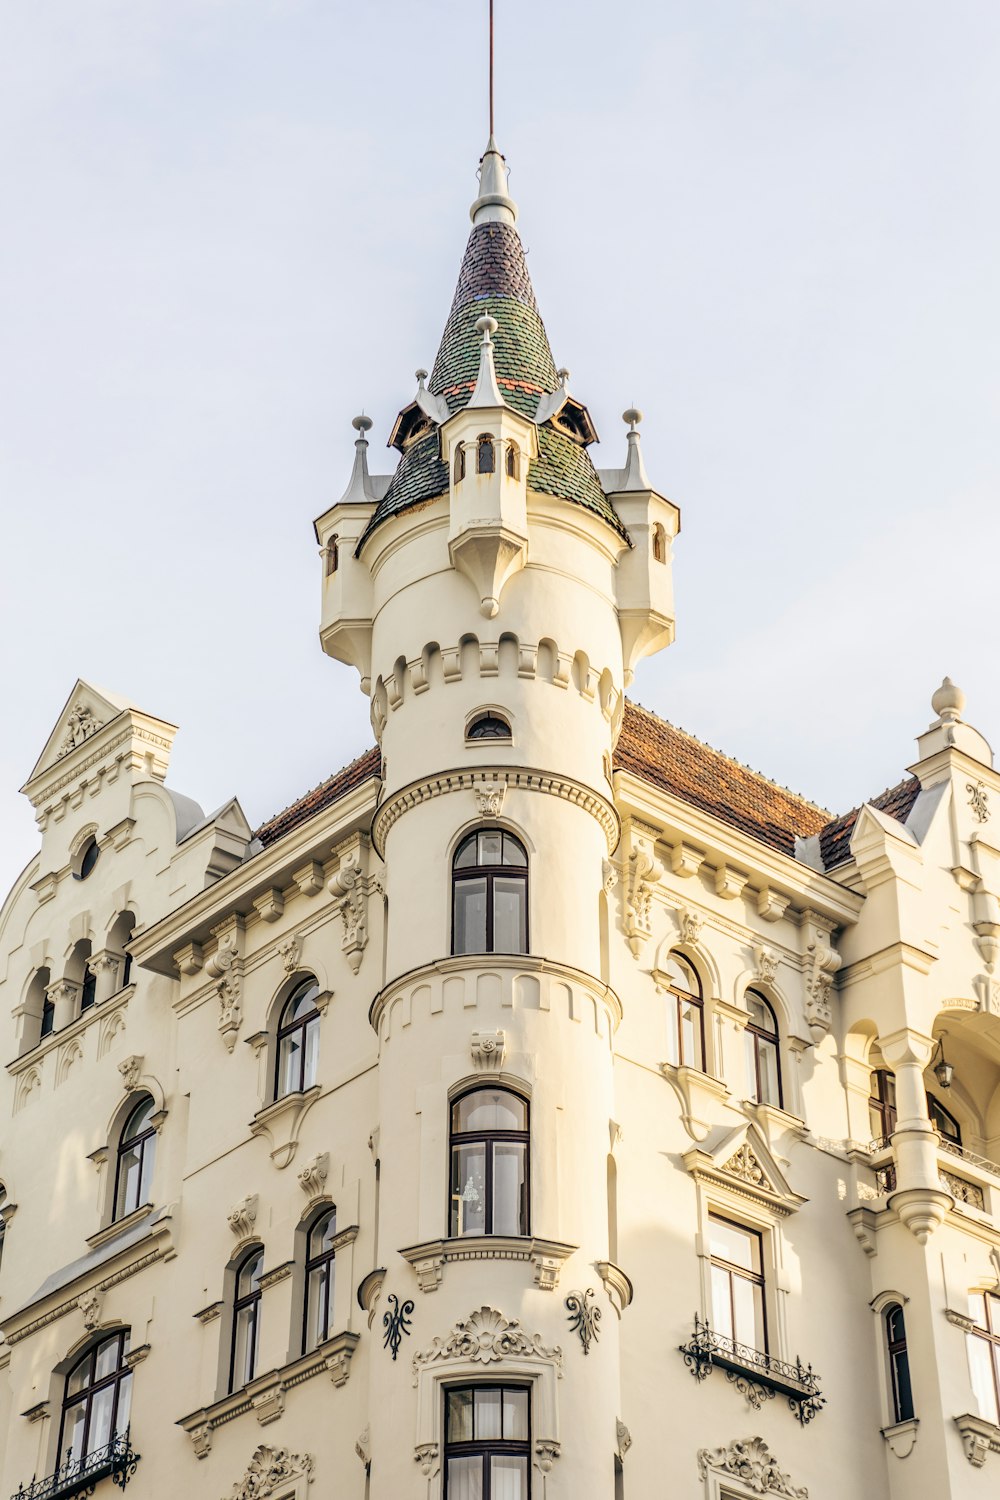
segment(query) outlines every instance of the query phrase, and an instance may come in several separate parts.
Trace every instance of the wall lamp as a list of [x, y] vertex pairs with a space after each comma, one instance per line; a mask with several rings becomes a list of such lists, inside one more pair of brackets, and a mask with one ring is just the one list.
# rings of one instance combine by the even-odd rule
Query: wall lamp
[[943, 1039], [946, 1033], [942, 1033], [938, 1039], [936, 1053], [940, 1052], [940, 1060], [933, 1069], [936, 1078], [942, 1090], [948, 1090], [951, 1086], [955, 1067], [946, 1060], [943, 1044]]

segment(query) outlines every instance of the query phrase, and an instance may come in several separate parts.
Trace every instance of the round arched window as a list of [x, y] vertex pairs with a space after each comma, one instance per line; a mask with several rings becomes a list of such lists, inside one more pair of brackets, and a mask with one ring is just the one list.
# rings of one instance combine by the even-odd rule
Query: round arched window
[[295, 989], [283, 1008], [278, 1031], [277, 1062], [275, 1097], [280, 1098], [292, 1093], [305, 1091], [315, 1084], [317, 1075], [320, 1014], [316, 1002], [320, 987], [314, 978], [307, 978]]
[[751, 1017], [744, 1034], [750, 1096], [754, 1101], [783, 1107], [778, 1027], [774, 1013], [768, 1001], [756, 991], [748, 990], [745, 999]]
[[311, 1227], [308, 1237], [306, 1267], [306, 1290], [303, 1353], [309, 1352], [327, 1339], [333, 1331], [335, 1258], [335, 1243], [337, 1235], [336, 1209], [328, 1209]]
[[156, 1130], [152, 1122], [155, 1101], [146, 1094], [131, 1112], [122, 1131], [118, 1148], [113, 1219], [117, 1220], [131, 1213], [139, 1207], [150, 1202], [152, 1175], [155, 1162]]
[[467, 731], [467, 740], [511, 740], [511, 727], [505, 719], [498, 714], [490, 712], [486, 712], [473, 720]]
[[453, 859], [453, 953], [527, 953], [527, 855], [522, 843], [511, 834], [499, 829], [482, 829], [470, 834], [460, 844]]
[[680, 954], [670, 953], [662, 974], [666, 981], [668, 1052], [669, 1061], [676, 1066], [687, 1066], [705, 1072], [704, 1006], [700, 979], [692, 965]]
[[130, 1330], [118, 1331], [94, 1344], [67, 1374], [63, 1403], [58, 1452], [69, 1464], [90, 1458], [96, 1469], [102, 1451], [111, 1457], [110, 1446], [116, 1436], [126, 1432], [129, 1424], [132, 1372], [126, 1358], [129, 1348]]

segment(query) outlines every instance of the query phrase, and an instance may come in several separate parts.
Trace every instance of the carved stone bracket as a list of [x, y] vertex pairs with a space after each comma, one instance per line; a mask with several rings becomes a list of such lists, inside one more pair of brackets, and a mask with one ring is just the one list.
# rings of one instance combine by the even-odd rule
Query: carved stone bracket
[[324, 1152], [312, 1157], [298, 1172], [298, 1183], [308, 1198], [319, 1197], [324, 1191], [329, 1169], [329, 1153]]
[[500, 816], [504, 801], [507, 788], [507, 781], [499, 780], [479, 783], [473, 786], [473, 790], [476, 802], [478, 815], [484, 819], [495, 819]]
[[254, 1232], [259, 1202], [259, 1197], [256, 1193], [246, 1197], [233, 1206], [227, 1216], [227, 1221], [232, 1232], [240, 1240], [251, 1237]]
[[277, 951], [282, 960], [282, 966], [285, 972], [291, 974], [299, 968], [301, 961], [303, 946], [303, 938], [301, 934], [292, 934], [284, 939], [278, 946]]
[[205, 962], [205, 970], [216, 983], [220, 1006], [218, 1028], [228, 1051], [232, 1053], [242, 1022], [243, 937], [244, 931], [242, 918], [235, 915], [211, 930], [218, 940], [216, 950]]
[[911, 1418], [893, 1424], [881, 1429], [882, 1435], [895, 1457], [902, 1459], [909, 1457], [915, 1446], [919, 1428], [919, 1419]]
[[814, 1043], [818, 1043], [829, 1031], [832, 1024], [831, 995], [835, 976], [842, 964], [842, 957], [830, 944], [828, 931], [821, 929], [807, 916], [807, 935], [809, 939], [806, 946], [807, 959], [805, 1017]]
[[118, 1067], [126, 1091], [131, 1092], [137, 1089], [141, 1077], [144, 1060], [142, 1055], [132, 1055], [119, 1062]]
[[653, 839], [637, 832], [633, 824], [628, 831], [631, 846], [624, 877], [623, 905], [624, 929], [633, 956], [637, 960], [652, 931], [652, 892], [665, 873], [663, 867], [655, 857]]
[[297, 1147], [299, 1133], [306, 1113], [321, 1093], [319, 1084], [301, 1093], [295, 1092], [281, 1097], [258, 1112], [250, 1123], [249, 1129], [253, 1136], [266, 1136], [271, 1143], [270, 1157], [274, 1166], [280, 1170], [288, 1166], [294, 1157]]
[[471, 1038], [471, 1051], [473, 1066], [478, 1071], [498, 1071], [502, 1069], [506, 1053], [506, 1038], [503, 1030], [473, 1032]]
[[615, 1263], [608, 1261], [595, 1262], [595, 1267], [602, 1280], [610, 1300], [618, 1316], [630, 1305], [633, 1297], [633, 1284], [625, 1272]]
[[770, 984], [774, 982], [780, 960], [779, 955], [773, 950], [763, 945], [756, 945], [753, 950], [755, 965], [755, 976], [758, 981], [765, 984]]
[[967, 1413], [953, 1418], [961, 1435], [966, 1456], [973, 1468], [982, 1468], [991, 1452], [1000, 1453], [1000, 1429], [993, 1424], [977, 1416]]
[[367, 878], [368, 840], [358, 835], [340, 852], [340, 865], [326, 884], [330, 893], [335, 899], [333, 908], [341, 914], [344, 930], [341, 946], [354, 973], [358, 974], [368, 939], [368, 906], [369, 884]]

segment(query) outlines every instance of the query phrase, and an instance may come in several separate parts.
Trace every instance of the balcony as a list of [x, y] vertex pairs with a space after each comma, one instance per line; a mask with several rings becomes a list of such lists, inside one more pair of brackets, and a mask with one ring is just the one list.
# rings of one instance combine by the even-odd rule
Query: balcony
[[715, 1332], [696, 1313], [693, 1336], [688, 1343], [678, 1347], [689, 1370], [698, 1381], [705, 1380], [715, 1365], [724, 1370], [728, 1381], [736, 1386], [755, 1409], [760, 1409], [764, 1402], [779, 1393], [787, 1398], [789, 1408], [804, 1427], [826, 1403], [820, 1391], [817, 1376], [797, 1358], [794, 1364], [783, 1361]]
[[896, 1191], [896, 1170], [891, 1149], [891, 1137], [885, 1136], [869, 1141], [867, 1148], [869, 1155], [872, 1159], [872, 1167], [874, 1172], [876, 1189], [879, 1194], [888, 1194]]
[[28, 1486], [21, 1485], [11, 1500], [70, 1500], [92, 1494], [98, 1481], [109, 1478], [124, 1491], [135, 1472], [141, 1456], [131, 1448], [129, 1429], [122, 1433], [116, 1434], [109, 1443], [77, 1459], [72, 1458], [68, 1449], [66, 1461], [47, 1477], [35, 1480]]

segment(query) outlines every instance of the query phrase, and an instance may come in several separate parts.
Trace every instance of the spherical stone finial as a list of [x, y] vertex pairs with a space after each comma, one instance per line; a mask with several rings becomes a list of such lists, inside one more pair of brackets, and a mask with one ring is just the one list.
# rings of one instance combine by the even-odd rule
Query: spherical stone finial
[[633, 430], [640, 424], [643, 419], [643, 412], [634, 406], [625, 410], [622, 416], [623, 421]]
[[942, 721], [951, 722], [961, 719], [966, 700], [966, 694], [946, 676], [941, 685], [932, 696], [931, 703], [932, 709]]
[[367, 416], [363, 414], [352, 418], [352, 425], [359, 433], [363, 435], [369, 431], [373, 426], [373, 420]]
[[427, 369], [420, 368], [415, 371], [415, 377], [421, 385], [427, 379], [428, 373]]
[[566, 385], [570, 379], [570, 372], [568, 368], [562, 367], [557, 372], [557, 377], [561, 385]]
[[475, 326], [476, 331], [483, 335], [483, 342], [488, 343], [492, 340], [492, 336], [497, 332], [499, 325], [496, 319], [490, 315], [486, 314], [478, 319]]

